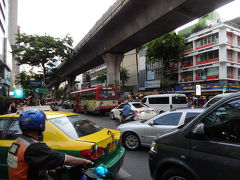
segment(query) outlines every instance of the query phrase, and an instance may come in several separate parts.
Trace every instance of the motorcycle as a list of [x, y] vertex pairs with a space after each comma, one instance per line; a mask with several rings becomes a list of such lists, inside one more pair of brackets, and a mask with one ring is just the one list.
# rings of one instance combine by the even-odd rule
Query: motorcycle
[[100, 165], [96, 167], [93, 168], [94, 164], [91, 165], [93, 166], [86, 168], [80, 165], [78, 166], [65, 166], [58, 168], [52, 173], [50, 175], [51, 178], [49, 179], [56, 180], [114, 180], [114, 176], [111, 173], [104, 165]]
[[120, 112], [120, 118], [118, 118], [117, 117], [116, 122], [117, 127], [118, 125], [132, 121], [135, 121], [136, 119], [136, 114], [133, 110], [132, 113], [132, 114], [124, 118], [123, 116], [123, 112], [121, 110]]

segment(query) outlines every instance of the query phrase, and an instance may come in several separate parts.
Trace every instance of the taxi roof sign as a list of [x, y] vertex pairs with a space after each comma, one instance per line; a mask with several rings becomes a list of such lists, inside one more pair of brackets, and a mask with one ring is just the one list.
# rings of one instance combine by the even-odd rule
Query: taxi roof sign
[[49, 105], [45, 105], [43, 106], [25, 106], [23, 107], [23, 111], [32, 110], [33, 109], [37, 109], [43, 111], [52, 111], [51, 107]]

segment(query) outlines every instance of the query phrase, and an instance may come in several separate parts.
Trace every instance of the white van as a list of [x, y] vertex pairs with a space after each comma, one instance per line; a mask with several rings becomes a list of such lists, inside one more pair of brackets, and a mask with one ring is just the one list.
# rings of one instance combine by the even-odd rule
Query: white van
[[156, 95], [149, 95], [144, 97], [141, 101], [143, 103], [150, 107], [155, 109], [158, 113], [160, 113], [173, 109], [182, 108], [186, 108], [188, 107], [186, 95], [184, 94], [158, 94]]

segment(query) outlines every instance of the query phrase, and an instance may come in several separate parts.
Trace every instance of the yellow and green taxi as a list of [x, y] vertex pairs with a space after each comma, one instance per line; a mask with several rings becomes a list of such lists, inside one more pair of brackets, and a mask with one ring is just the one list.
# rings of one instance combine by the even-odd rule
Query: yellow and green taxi
[[[44, 132], [44, 141], [47, 145], [53, 149], [64, 152], [67, 154], [88, 159], [94, 161], [96, 165], [103, 164], [114, 174], [118, 172], [122, 165], [125, 153], [125, 149], [121, 146], [120, 142], [120, 132], [117, 130], [103, 128], [93, 122], [88, 120], [83, 116], [73, 113], [50, 111], [45, 111], [47, 118], [46, 125], [46, 129]], [[18, 119], [19, 115], [15, 114], [0, 115], [0, 179], [8, 179], [7, 168], [7, 153], [8, 149], [15, 139], [22, 133], [19, 127], [17, 118]]]

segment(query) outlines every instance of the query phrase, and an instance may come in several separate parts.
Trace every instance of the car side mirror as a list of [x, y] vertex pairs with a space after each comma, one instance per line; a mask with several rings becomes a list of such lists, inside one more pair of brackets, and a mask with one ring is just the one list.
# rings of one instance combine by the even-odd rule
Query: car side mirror
[[192, 130], [191, 132], [196, 135], [204, 135], [204, 124], [202, 123], [200, 123], [196, 125], [195, 126]]
[[157, 123], [151, 122], [147, 125], [153, 126], [154, 125], [158, 125], [156, 124]]

